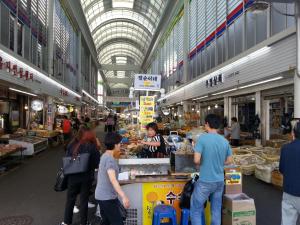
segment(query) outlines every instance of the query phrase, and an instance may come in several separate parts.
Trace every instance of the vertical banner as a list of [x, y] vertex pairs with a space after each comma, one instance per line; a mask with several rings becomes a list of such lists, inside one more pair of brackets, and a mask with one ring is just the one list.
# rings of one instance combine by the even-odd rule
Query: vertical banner
[[155, 105], [155, 96], [141, 96], [140, 99], [140, 121], [142, 129], [144, 129], [147, 124], [151, 122], [153, 122], [154, 111]]

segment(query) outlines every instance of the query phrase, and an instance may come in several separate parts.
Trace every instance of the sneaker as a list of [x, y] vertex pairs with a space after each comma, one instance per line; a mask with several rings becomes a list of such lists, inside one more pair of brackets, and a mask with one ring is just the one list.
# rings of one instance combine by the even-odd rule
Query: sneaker
[[88, 208], [94, 208], [96, 205], [90, 202], [88, 202]]
[[79, 211], [80, 211], [76, 205], [75, 204], [73, 211], [73, 213], [76, 213], [74, 214], [79, 213]]

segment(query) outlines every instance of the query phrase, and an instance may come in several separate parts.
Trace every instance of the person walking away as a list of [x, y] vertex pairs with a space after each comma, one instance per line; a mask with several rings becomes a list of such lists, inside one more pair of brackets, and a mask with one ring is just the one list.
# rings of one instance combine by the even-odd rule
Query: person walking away
[[65, 209], [64, 221], [61, 225], [72, 225], [73, 211], [77, 196], [80, 195], [80, 217], [81, 225], [88, 225], [88, 203], [91, 185], [94, 178], [94, 171], [98, 167], [100, 159], [100, 154], [95, 144], [91, 143], [91, 131], [85, 127], [81, 127], [76, 137], [70, 143], [67, 148], [67, 156], [71, 156], [76, 157], [80, 154], [86, 153], [90, 153], [89, 166], [88, 171], [83, 173], [68, 175], [67, 180], [68, 186], [67, 195], [67, 199]]
[[[120, 152], [122, 136], [114, 132], [106, 133], [105, 139], [105, 143], [106, 149], [105, 153], [101, 157], [99, 169], [98, 174], [98, 179], [95, 195], [96, 201], [97, 199], [100, 206], [100, 211], [103, 222], [104, 225], [125, 225], [121, 214], [120, 207], [122, 203], [125, 208], [129, 208], [130, 204], [129, 200], [123, 191], [117, 179], [118, 178], [119, 170], [118, 165], [116, 161], [113, 156], [116, 152]], [[118, 195], [121, 199], [123, 203], [119, 202]]]
[[224, 186], [224, 165], [231, 164], [232, 162], [232, 151], [228, 141], [222, 136], [218, 134], [218, 130], [221, 124], [221, 119], [217, 115], [209, 114], [205, 119], [205, 128], [207, 133], [200, 136], [195, 146], [194, 160], [195, 164], [200, 165], [200, 175], [198, 180], [195, 184], [194, 190], [191, 199], [191, 219], [192, 225], [198, 225], [202, 224], [202, 214], [204, 210], [204, 205], [210, 196], [211, 204], [211, 225], [221, 225], [221, 214], [222, 198]]
[[232, 117], [231, 121], [232, 123], [231, 127], [226, 130], [230, 133], [231, 137], [231, 145], [237, 147], [235, 146], [239, 146], [240, 142], [240, 125], [236, 117]]
[[64, 139], [65, 142], [68, 142], [69, 141], [71, 137], [72, 127], [71, 122], [68, 118], [67, 116], [64, 116], [62, 123], [62, 127]]
[[118, 117], [116, 113], [114, 116], [114, 129], [112, 130], [116, 131], [117, 127]]
[[163, 138], [162, 136], [158, 134], [158, 127], [156, 123], [153, 122], [146, 125], [147, 135], [143, 141], [139, 141], [141, 142], [139, 143], [144, 145], [144, 150], [146, 158], [157, 158], [159, 152], [162, 153], [166, 152], [165, 149], [161, 149], [161, 139]]
[[300, 168], [300, 121], [295, 126], [292, 133], [293, 139], [291, 143], [286, 145], [282, 147], [281, 153], [280, 164], [280, 171], [283, 175], [283, 187], [282, 210], [282, 225], [296, 225], [298, 218], [300, 214], [300, 172], [299, 174]]
[[114, 119], [112, 115], [109, 115], [107, 118], [106, 122], [107, 132], [112, 132], [113, 131], [114, 123]]

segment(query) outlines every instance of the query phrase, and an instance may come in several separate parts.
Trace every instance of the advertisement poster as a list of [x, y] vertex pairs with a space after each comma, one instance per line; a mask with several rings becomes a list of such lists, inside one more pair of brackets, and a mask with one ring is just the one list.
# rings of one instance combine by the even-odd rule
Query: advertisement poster
[[135, 90], [159, 90], [161, 87], [161, 75], [145, 74], [137, 74], [135, 75], [134, 86]]
[[147, 124], [151, 122], [153, 122], [154, 111], [155, 105], [155, 97], [153, 96], [141, 96], [140, 99], [140, 121], [142, 129], [144, 129]]
[[144, 183], [143, 186], [143, 225], [152, 225], [152, 223], [153, 211], [156, 205], [163, 202], [164, 204], [171, 205], [176, 209], [177, 213], [177, 221], [179, 225], [180, 223], [180, 212], [179, 201], [185, 182], [179, 182], [171, 182], [149, 183]]
[[[181, 194], [186, 183], [186, 181], [177, 181], [173, 182], [146, 183], [143, 184], [143, 198], [142, 196], [143, 204], [143, 225], [152, 225], [153, 214], [155, 206], [162, 203], [164, 204], [171, 205], [176, 209], [177, 220], [177, 224], [181, 224], [180, 223], [181, 210], [179, 204]], [[210, 208], [210, 202], [207, 202], [205, 210], [205, 222], [207, 225], [211, 223]]]

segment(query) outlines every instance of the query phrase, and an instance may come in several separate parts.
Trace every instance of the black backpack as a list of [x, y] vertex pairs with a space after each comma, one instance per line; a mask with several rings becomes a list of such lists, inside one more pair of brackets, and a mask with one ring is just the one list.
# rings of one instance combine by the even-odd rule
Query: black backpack
[[194, 184], [199, 178], [199, 176], [197, 174], [193, 179], [189, 180], [185, 185], [181, 194], [180, 202], [179, 204], [181, 209], [190, 209], [190, 204], [191, 198], [194, 188]]
[[160, 146], [158, 148], [158, 152], [163, 153], [161, 154], [167, 155], [166, 147], [164, 139], [162, 135], [158, 134], [158, 135], [160, 139]]

